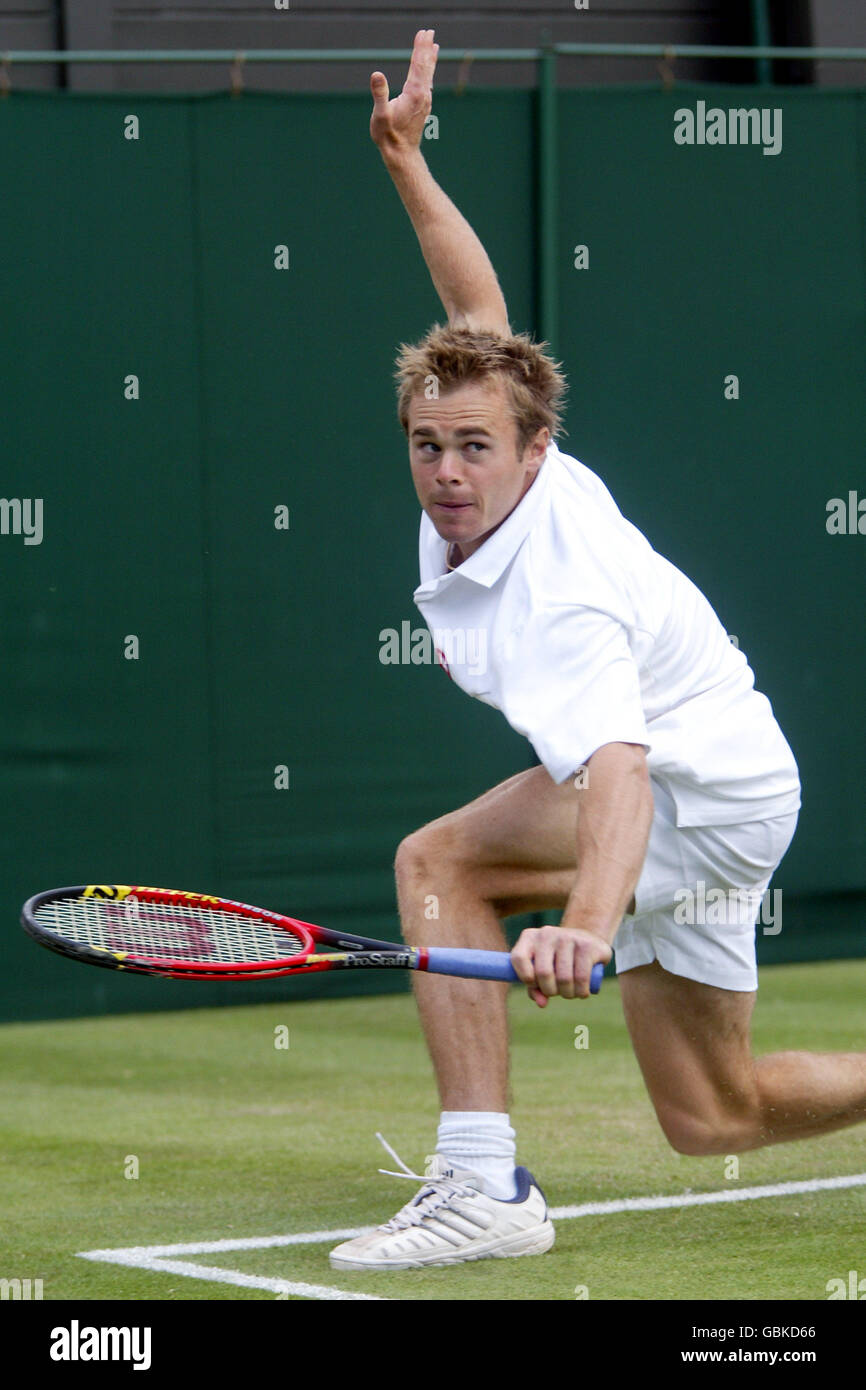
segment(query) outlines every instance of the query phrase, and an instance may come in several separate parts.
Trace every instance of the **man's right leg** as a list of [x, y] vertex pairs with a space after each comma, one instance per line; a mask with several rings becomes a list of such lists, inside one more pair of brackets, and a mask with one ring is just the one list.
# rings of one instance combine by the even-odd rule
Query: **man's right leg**
[[[434, 1179], [418, 1198], [376, 1233], [339, 1246], [330, 1257], [336, 1268], [400, 1268], [413, 1263], [446, 1263], [469, 1258], [543, 1252], [554, 1242], [542, 1193], [525, 1170], [514, 1166], [514, 1135], [508, 1116], [507, 984], [416, 974], [412, 977], [421, 1020], [436, 1075], [442, 1108], [437, 1152], [428, 1175]], [[463, 946], [491, 950], [507, 950], [500, 919], [524, 911], [565, 906], [576, 873], [576, 833], [579, 792], [570, 782], [558, 787], [540, 766], [521, 773], [466, 806], [427, 825], [402, 842], [396, 860], [398, 898], [404, 937], [410, 944]], [[479, 1197], [470, 1188], [479, 1176], [483, 1190]], [[473, 1233], [472, 1221], [480, 1223], [478, 1235], [461, 1247]], [[457, 1192], [461, 1176], [469, 1182]]]
[[[556, 786], [543, 768], [536, 767], [513, 777], [462, 808], [428, 824], [401, 843], [396, 862], [398, 903], [404, 938], [412, 945], [462, 946], [501, 951], [507, 948], [501, 920], [518, 912], [563, 908], [573, 885], [576, 869], [576, 833], [579, 793], [570, 782]], [[443, 1110], [507, 1110], [508, 1097], [507, 985], [416, 973], [413, 980], [420, 1017], [434, 1066]]]

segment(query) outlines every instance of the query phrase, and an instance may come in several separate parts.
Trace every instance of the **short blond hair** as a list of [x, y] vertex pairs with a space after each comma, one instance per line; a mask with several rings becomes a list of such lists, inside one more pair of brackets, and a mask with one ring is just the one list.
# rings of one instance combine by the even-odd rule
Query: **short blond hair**
[[507, 335], [436, 323], [417, 345], [401, 344], [397, 358], [398, 414], [401, 425], [408, 436], [410, 402], [416, 394], [426, 392], [432, 376], [436, 381], [438, 391], [443, 393], [469, 383], [501, 380], [505, 385], [512, 407], [517, 432], [518, 448], [521, 454], [542, 427], [548, 427], [552, 439], [563, 432], [562, 409], [569, 384], [557, 363], [543, 351], [548, 343], [535, 343], [527, 333]]

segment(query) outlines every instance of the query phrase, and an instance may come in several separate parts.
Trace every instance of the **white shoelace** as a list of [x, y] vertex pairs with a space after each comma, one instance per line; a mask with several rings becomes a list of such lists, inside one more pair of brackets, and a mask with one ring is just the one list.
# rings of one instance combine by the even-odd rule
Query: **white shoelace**
[[[379, 1173], [399, 1178], [408, 1178], [425, 1185], [417, 1197], [384, 1225], [383, 1230], [396, 1231], [414, 1225], [421, 1225], [426, 1218], [433, 1216], [456, 1196], [469, 1197], [477, 1194], [478, 1189], [464, 1181], [446, 1177], [431, 1177], [414, 1173], [378, 1131], [375, 1136], [403, 1171], [397, 1172], [381, 1169]], [[431, 1164], [435, 1156], [428, 1155], [424, 1162]]]

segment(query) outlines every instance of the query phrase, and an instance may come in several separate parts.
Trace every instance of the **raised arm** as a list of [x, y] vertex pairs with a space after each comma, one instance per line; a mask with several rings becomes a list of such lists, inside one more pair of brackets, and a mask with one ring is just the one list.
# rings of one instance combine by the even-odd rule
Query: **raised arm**
[[419, 148], [432, 103], [432, 86], [438, 51], [431, 29], [417, 32], [409, 71], [401, 95], [391, 100], [385, 75], [377, 71], [371, 75], [371, 91], [374, 102], [370, 131], [415, 229], [428, 270], [452, 325], [510, 334], [506, 304], [494, 270], [482, 244], [464, 217], [435, 181]]

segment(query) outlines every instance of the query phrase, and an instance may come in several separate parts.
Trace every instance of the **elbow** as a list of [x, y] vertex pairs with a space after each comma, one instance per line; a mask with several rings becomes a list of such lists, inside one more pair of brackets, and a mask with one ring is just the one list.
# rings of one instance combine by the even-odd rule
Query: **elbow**
[[648, 824], [651, 824], [655, 811], [655, 803], [647, 760], [646, 748], [642, 745], [628, 745], [634, 755], [633, 763], [635, 775], [639, 780], [642, 808]]
[[635, 775], [640, 781], [645, 793], [645, 797], [652, 803], [653, 801], [649, 770], [648, 768], [646, 747], [641, 744], [627, 744], [622, 746], [627, 749], [630, 756], [630, 763]]
[[649, 805], [654, 805], [650, 776], [647, 761], [647, 752], [644, 744], [618, 743], [605, 744], [588, 758], [586, 766], [590, 770], [594, 761], [621, 774], [636, 779], [641, 786], [644, 798]]
[[449, 315], [449, 326], [478, 333], [487, 333], [496, 336], [511, 337], [512, 333], [504, 300], [469, 310], [450, 310]]

